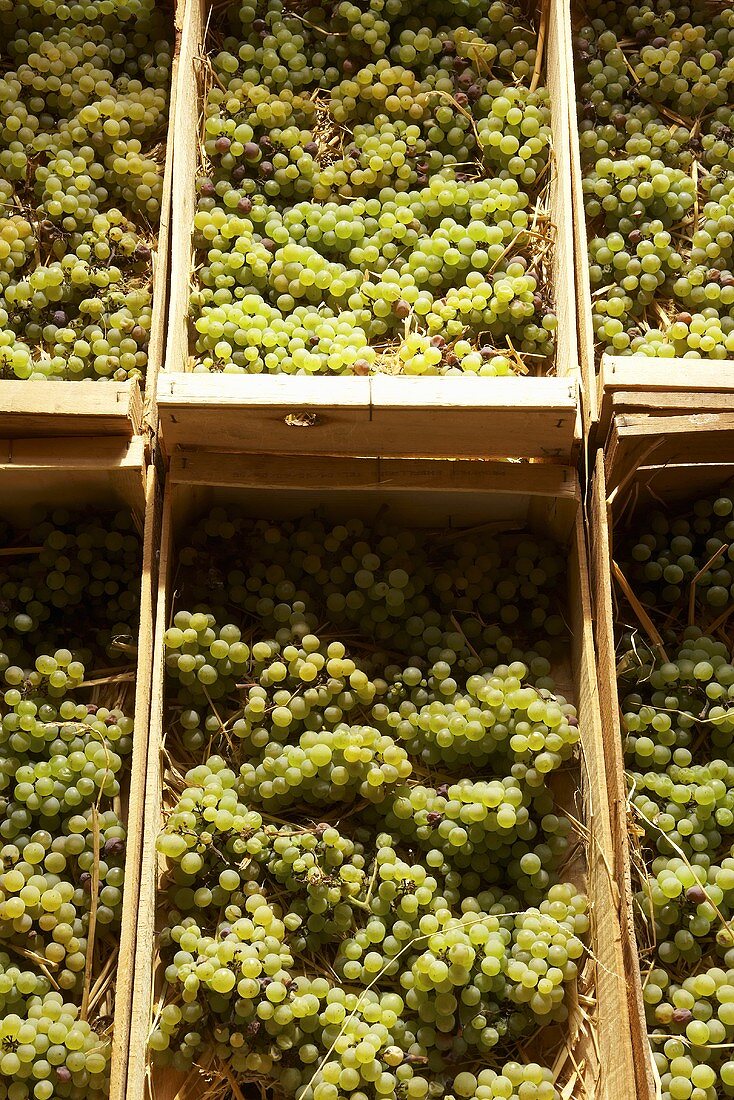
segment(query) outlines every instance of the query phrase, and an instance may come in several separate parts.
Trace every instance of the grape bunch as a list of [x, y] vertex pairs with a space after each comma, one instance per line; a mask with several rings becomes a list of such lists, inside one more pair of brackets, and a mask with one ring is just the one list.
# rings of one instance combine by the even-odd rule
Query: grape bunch
[[556, 802], [550, 774], [573, 766], [580, 733], [575, 708], [555, 688], [550, 671], [564, 645], [560, 583], [564, 567], [556, 546], [522, 533], [481, 540], [458, 534], [447, 549], [439, 535], [353, 520], [333, 527], [313, 517], [281, 524], [248, 521], [235, 512], [217, 509], [192, 527], [179, 555], [183, 583], [164, 638], [171, 758], [180, 761], [182, 784], [169, 791], [157, 846], [168, 867], [158, 901], [166, 989], [149, 1038], [152, 1064], [185, 1072], [202, 1063], [243, 1084], [253, 1081], [299, 1100], [531, 1097], [558, 1100], [551, 1070], [508, 1060], [516, 1044], [545, 1025], [566, 1025], [569, 992], [579, 974], [590, 924], [586, 897], [563, 876], [572, 845], [571, 822]]
[[159, 5], [147, 0], [121, 4], [106, 0], [94, 0], [81, 4], [0, 4], [2, 55], [0, 131], [0, 379], [139, 379], [145, 375], [152, 316], [152, 260], [161, 208], [171, 62], [170, 29]]
[[[0, 673], [10, 664], [31, 665], [42, 648], [53, 646], [68, 653], [49, 674], [51, 687], [63, 687], [74, 678], [73, 660], [89, 664], [104, 654], [102, 667], [118, 661], [135, 644], [140, 596], [141, 545], [131, 514], [122, 512], [90, 519], [59, 509], [52, 511], [37, 510], [26, 527], [0, 519], [0, 538], [6, 551], [0, 560]], [[70, 626], [71, 616], [84, 622], [84, 632]]]
[[122, 810], [133, 742], [131, 654], [135, 652], [141, 544], [128, 515], [73, 516], [60, 510], [45, 515], [37, 510], [24, 525], [2, 522], [3, 557], [0, 572], [0, 1095], [19, 1100], [101, 1100], [108, 1095], [114, 1004], [114, 953], [120, 942], [127, 832]]
[[[311, 632], [320, 625], [313, 603], [323, 603], [328, 620], [342, 632], [363, 632], [379, 649], [375, 670], [400, 679], [393, 691], [423, 687], [420, 667], [402, 684], [403, 667], [389, 657], [395, 653], [455, 663], [471, 672], [520, 659], [533, 651], [529, 667], [537, 687], [550, 687], [548, 656], [554, 639], [564, 632], [562, 601], [564, 560], [556, 545], [544, 538], [501, 541], [489, 535], [452, 533], [447, 540], [417, 530], [400, 530], [389, 524], [368, 524], [359, 518], [335, 525], [316, 517], [307, 523], [248, 521], [233, 511], [217, 507], [187, 534], [189, 544], [181, 548], [180, 558], [190, 577], [192, 604], [204, 601], [217, 622], [227, 623], [232, 605], [264, 625], [274, 636], [294, 619], [303, 619]], [[509, 637], [525, 627], [522, 649]], [[370, 653], [362, 655], [363, 668], [371, 669]], [[243, 571], [243, 558], [253, 564]]]
[[734, 99], [734, 8], [705, 2], [665, 5], [656, 1], [625, 7], [595, 0], [585, 8], [586, 25], [580, 27], [575, 39], [576, 82], [584, 203], [588, 229], [593, 328], [598, 351], [618, 355], [726, 359], [734, 356], [734, 222], [730, 213], [734, 197], [734, 135], [730, 125]]
[[497, 376], [546, 369], [553, 361], [557, 323], [551, 286], [552, 238], [545, 204], [551, 153], [551, 111], [548, 91], [537, 82], [537, 29], [521, 4], [498, 0], [487, 5], [384, 2], [315, 4], [296, 14], [279, 0], [260, 3], [231, 2], [223, 7], [207, 60], [212, 79], [205, 97], [201, 161], [194, 222], [195, 284], [189, 302], [195, 370], [227, 373], [477, 375]]
[[734, 551], [731, 546], [734, 535], [734, 502], [730, 487], [724, 487], [719, 495], [700, 499], [687, 511], [673, 517], [656, 510], [651, 513], [649, 527], [630, 548], [631, 576], [639, 587], [643, 602], [654, 605], [659, 600], [669, 605], [675, 605], [688, 596], [695, 581], [695, 592], [714, 617], [727, 609], [734, 594]]
[[83, 1097], [101, 1100], [108, 1094], [106, 1076], [108, 1058], [96, 1033], [87, 1021], [80, 1018], [78, 1006], [65, 1000], [60, 992], [52, 990], [50, 981], [29, 970], [22, 971], [3, 951], [0, 955], [0, 995], [3, 1017], [0, 1027], [0, 1085], [7, 1096], [19, 1099], [50, 1100], [61, 1096], [79, 1100]]
[[734, 1037], [734, 937], [732, 933], [734, 885], [734, 652], [724, 627], [731, 604], [729, 562], [731, 500], [725, 487], [719, 493], [674, 510], [649, 512], [622, 542], [622, 568], [660, 633], [654, 640], [642, 637], [625, 607], [619, 615], [618, 683], [631, 811], [641, 836], [642, 849], [632, 868], [641, 943], [650, 945], [642, 988], [652, 1049], [664, 1097], [730, 1096], [734, 1085], [734, 1068], [729, 1049]]

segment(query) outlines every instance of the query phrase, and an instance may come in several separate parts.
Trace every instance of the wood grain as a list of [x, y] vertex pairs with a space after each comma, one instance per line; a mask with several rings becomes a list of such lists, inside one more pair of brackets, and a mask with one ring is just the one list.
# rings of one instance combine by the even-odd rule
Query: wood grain
[[578, 344], [575, 309], [574, 240], [571, 168], [570, 93], [571, 88], [568, 75], [570, 32], [570, 0], [549, 0], [549, 10], [545, 81], [549, 93], [551, 109], [552, 155], [553, 174], [549, 199], [551, 219], [556, 231], [556, 243], [553, 268], [553, 290], [558, 321], [556, 360], [556, 375], [580, 380]]
[[594, 596], [593, 600], [603, 755], [606, 767], [612, 834], [613, 870], [618, 896], [629, 1025], [631, 1032], [634, 1073], [638, 1100], [656, 1100], [645, 1018], [634, 917], [627, 811], [627, 791], [624, 776], [624, 759], [617, 688], [611, 576], [612, 549], [603, 458], [599, 450], [594, 474], [590, 516], [591, 574]]
[[734, 361], [652, 358], [644, 356], [613, 356], [603, 355], [601, 361], [599, 376], [599, 440], [603, 440], [608, 433], [613, 415], [620, 409], [615, 409], [615, 394], [622, 392], [628, 395], [638, 394], [653, 413], [657, 410], [686, 415], [693, 409], [701, 395], [720, 395], [721, 403], [734, 411]]
[[152, 291], [153, 295], [151, 325], [144, 397], [144, 422], [148, 431], [153, 434], [157, 429], [156, 397], [158, 376], [163, 366], [165, 351], [170, 282], [171, 222], [176, 100], [179, 82], [181, 33], [184, 13], [184, 0], [174, 0], [174, 49], [172, 59], [168, 122], [160, 217], [154, 259]]
[[115, 997], [115, 1014], [109, 1100], [126, 1100], [128, 1063], [131, 1044], [140, 1045], [140, 1036], [131, 1032], [135, 969], [134, 965], [138, 926], [141, 910], [140, 886], [145, 824], [145, 799], [151, 702], [155, 615], [162, 501], [161, 490], [155, 467], [151, 465], [146, 472], [146, 494], [137, 663], [133, 747], [129, 784], [126, 848], [126, 872], [121, 923], [119, 958]]
[[734, 461], [734, 410], [727, 412], [704, 412], [656, 417], [643, 414], [613, 416], [605, 452], [605, 476], [610, 491], [629, 480], [636, 470], [644, 466], [655, 466], [717, 463], [730, 463]]
[[98, 381], [41, 381], [1, 380], [0, 385], [0, 438], [32, 438], [36, 437], [114, 435], [130, 437], [141, 430], [143, 419], [143, 402], [138, 381], [122, 382]]
[[129, 441], [122, 437], [43, 439], [0, 439], [0, 506], [10, 514], [27, 516], [37, 502], [50, 501], [55, 507], [72, 508], [109, 508], [111, 500], [123, 503], [138, 517], [140, 529], [143, 529], [145, 502], [145, 445], [142, 437], [138, 436]]
[[[147, 1042], [151, 1027], [154, 988], [153, 983], [153, 962], [156, 951], [155, 923], [158, 858], [155, 844], [161, 826], [162, 762], [161, 750], [164, 744], [164, 652], [163, 635], [167, 626], [168, 601], [171, 589], [172, 544], [171, 491], [166, 488], [162, 505], [157, 584], [155, 595], [155, 622], [145, 783], [144, 824], [138, 896], [139, 909], [134, 959], [133, 992], [130, 1013], [130, 1032], [136, 1039], [130, 1044], [127, 1065], [125, 1100], [141, 1100], [146, 1094]], [[155, 1100], [162, 1100], [159, 1093]]]
[[593, 327], [591, 308], [591, 293], [588, 254], [588, 240], [582, 188], [582, 177], [573, 55], [573, 33], [569, 0], [563, 17], [566, 31], [566, 46], [564, 58], [568, 87], [570, 155], [570, 166], [572, 193], [572, 218], [574, 245], [576, 309], [576, 319], [583, 389], [586, 432], [591, 434], [598, 416], [598, 401]]
[[355, 457], [342, 458], [337, 462], [326, 456], [302, 456], [302, 461], [293, 462], [292, 457], [242, 453], [233, 460], [233, 455], [197, 450], [181, 450], [172, 456], [167, 479], [173, 484], [181, 482], [191, 486], [228, 486], [232, 488], [252, 488], [273, 486], [279, 489], [320, 490], [326, 484], [330, 493], [343, 489], [370, 495], [379, 491], [432, 492], [470, 494], [528, 494], [530, 498], [551, 498], [557, 503], [568, 501], [576, 508], [579, 502], [579, 485], [574, 471], [567, 467], [548, 463], [524, 462], [511, 463], [500, 461], [466, 459], [448, 460], [413, 460]]
[[168, 373], [160, 377], [158, 395], [161, 437], [169, 455], [177, 446], [276, 453], [433, 456], [530, 457], [569, 461], [581, 438], [576, 380], [559, 378], [523, 378], [491, 379], [451, 377], [428, 379], [389, 376], [335, 379], [320, 377]]

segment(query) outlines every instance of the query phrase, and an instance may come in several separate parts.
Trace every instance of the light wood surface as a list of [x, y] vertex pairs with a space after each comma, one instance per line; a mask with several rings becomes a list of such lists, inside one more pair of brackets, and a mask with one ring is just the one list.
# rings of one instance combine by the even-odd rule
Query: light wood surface
[[656, 466], [719, 463], [724, 464], [734, 461], [734, 408], [728, 412], [704, 412], [685, 415], [655, 416], [640, 414], [615, 416], [612, 421], [605, 451], [606, 475], [609, 488], [614, 489], [628, 480], [639, 468], [652, 465]]
[[28, 515], [36, 502], [53, 502], [54, 507], [77, 508], [109, 508], [112, 501], [122, 502], [139, 517], [139, 529], [143, 529], [145, 503], [145, 446], [142, 437], [138, 436], [129, 441], [121, 437], [88, 438], [82, 437], [39, 439], [0, 439], [0, 507], [13, 515]]
[[410, 460], [407, 472], [405, 460], [385, 458], [344, 458], [336, 462], [325, 456], [311, 456], [306, 464], [293, 462], [290, 457], [258, 454], [238, 454], [236, 462], [231, 455], [200, 450], [178, 451], [171, 459], [168, 477], [171, 483], [184, 482], [193, 491], [197, 485], [212, 490], [218, 486], [257, 488], [276, 484], [280, 492], [287, 489], [311, 490], [320, 493], [322, 484], [327, 485], [330, 495], [339, 490], [356, 491], [361, 498], [373, 499], [375, 491], [456, 493], [464, 496], [478, 493], [507, 494], [522, 494], [530, 492], [539, 499], [553, 498], [558, 509], [570, 502], [575, 510], [579, 500], [579, 485], [574, 471], [565, 466], [547, 463], [491, 461], [470, 459], [443, 460], [423, 459]]
[[658, 410], [665, 413], [687, 415], [691, 410], [695, 410], [702, 397], [713, 400], [718, 395], [718, 406], [734, 410], [734, 361], [651, 358], [643, 356], [613, 356], [603, 355], [599, 375], [599, 441], [603, 442], [609, 430], [613, 415], [624, 408], [616, 403], [617, 394], [637, 395], [638, 407], [644, 402], [651, 412]]
[[172, 203], [176, 97], [179, 83], [180, 46], [183, 17], [184, 0], [173, 0], [174, 12], [173, 16], [174, 46], [172, 61], [168, 124], [166, 138], [162, 199], [156, 246], [153, 259], [153, 290], [152, 313], [144, 396], [144, 421], [147, 429], [153, 434], [157, 429], [156, 397], [158, 376], [163, 366], [166, 342], [166, 331], [169, 303], [171, 236], [171, 207]]
[[159, 378], [158, 403], [163, 444], [170, 455], [177, 446], [299, 454], [345, 454], [375, 456], [431, 456], [531, 457], [567, 461], [579, 442], [580, 428], [576, 381], [562, 378], [524, 378], [490, 379], [452, 377], [428, 379], [388, 376], [335, 379], [320, 377], [165, 373]]
[[146, 472], [142, 571], [135, 702], [133, 750], [130, 770], [126, 848], [126, 872], [121, 923], [120, 950], [115, 995], [115, 1015], [109, 1100], [127, 1100], [127, 1071], [131, 1045], [139, 1045], [140, 1037], [131, 1033], [132, 1007], [135, 974], [134, 965], [140, 907], [140, 888], [145, 820], [145, 790], [147, 769], [155, 618], [155, 598], [157, 594], [158, 548], [160, 544], [161, 489], [155, 467], [151, 465]]
[[59, 436], [119, 435], [129, 437], [141, 431], [143, 416], [143, 404], [139, 382], [83, 381], [41, 381], [1, 380], [0, 385], [0, 438], [24, 438]]
[[591, 308], [591, 293], [588, 254], [588, 241], [583, 196], [574, 66], [573, 61], [573, 29], [570, 8], [572, 3], [568, 0], [568, 11], [564, 23], [567, 32], [565, 60], [569, 91], [568, 100], [569, 110], [570, 162], [572, 193], [573, 230], [575, 270], [576, 321], [581, 369], [583, 379], [584, 411], [587, 431], [591, 432], [598, 416], [598, 400], [593, 326]]
[[545, 82], [549, 92], [551, 109], [552, 153], [553, 176], [550, 192], [550, 214], [556, 233], [553, 274], [553, 291], [558, 324], [556, 360], [556, 374], [579, 379], [579, 353], [575, 312], [574, 244], [571, 169], [570, 91], [571, 85], [569, 78], [570, 0], [548, 0], [548, 27]]
[[599, 689], [612, 820], [614, 852], [614, 876], [619, 888], [624, 960], [628, 978], [629, 1010], [638, 1100], [655, 1100], [659, 1097], [647, 1035], [635, 923], [626, 787], [623, 778], [624, 754], [617, 687], [614, 624], [614, 589], [611, 573], [615, 528], [637, 522], [647, 509], [685, 504], [716, 491], [734, 476], [734, 413], [720, 413], [689, 416], [615, 416], [611, 425], [607, 450], [597, 454], [591, 497], [590, 532]]

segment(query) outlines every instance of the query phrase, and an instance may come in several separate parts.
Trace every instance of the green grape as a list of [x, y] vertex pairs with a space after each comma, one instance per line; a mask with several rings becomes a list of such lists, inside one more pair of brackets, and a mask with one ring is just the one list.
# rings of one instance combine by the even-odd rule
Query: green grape
[[[440, 535], [354, 520], [334, 525], [312, 517], [281, 523], [250, 520], [219, 507], [191, 526], [179, 553], [181, 584], [164, 637], [170, 755], [183, 780], [167, 793], [167, 814], [156, 845], [166, 864], [159, 895], [160, 947], [167, 988], [148, 1042], [153, 1065], [184, 1071], [215, 1056], [238, 1082], [256, 1079], [297, 1100], [459, 1097], [513, 1096], [557, 1100], [549, 1069], [507, 1061], [507, 1053], [548, 1023], [564, 1025], [590, 927], [586, 896], [562, 877], [571, 829], [555, 800], [550, 774], [573, 765], [581, 732], [574, 707], [552, 687], [552, 658], [565, 643], [560, 587], [564, 564], [554, 544], [527, 536], [486, 538], [458, 534], [447, 548]], [[518, 645], [540, 633], [536, 650]], [[469, 1068], [458, 1074], [452, 1056]]]
[[4, 108], [0, 128], [0, 174], [3, 179], [0, 225], [0, 377], [16, 379], [111, 379], [115, 381], [144, 378], [152, 320], [152, 260], [163, 195], [163, 143], [167, 123], [171, 59], [171, 30], [162, 11], [148, 0], [98, 0], [68, 5], [45, 0], [16, 6], [15, 20], [2, 11], [6, 63], [0, 85]]
[[195, 372], [369, 375], [373, 373], [507, 375], [553, 365], [557, 317], [545, 260], [537, 265], [539, 200], [550, 157], [550, 99], [545, 87], [530, 88], [538, 59], [536, 31], [520, 5], [498, 2], [488, 6], [457, 0], [446, 10], [433, 1], [419, 11], [391, 0], [357, 5], [344, 0], [329, 10], [316, 6], [303, 19], [276, 0], [261, 5], [231, 4], [224, 11], [208, 57], [215, 78], [204, 97], [203, 145], [194, 222], [195, 278], [189, 305]]
[[659, 4], [632, 5], [627, 11], [597, 0], [586, 9], [589, 21], [575, 37], [575, 53], [584, 203], [590, 241], [593, 328], [598, 352], [645, 357], [729, 359], [734, 352], [734, 287], [731, 207], [733, 146], [729, 125], [734, 87], [734, 51], [730, 40], [734, 22], [731, 9], [713, 9], [705, 4], [663, 6]]

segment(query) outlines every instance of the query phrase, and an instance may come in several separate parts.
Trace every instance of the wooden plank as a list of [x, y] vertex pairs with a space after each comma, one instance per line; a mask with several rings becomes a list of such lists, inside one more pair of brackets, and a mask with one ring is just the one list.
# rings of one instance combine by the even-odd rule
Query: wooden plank
[[0, 384], [0, 438], [7, 438], [82, 435], [121, 435], [129, 437], [141, 431], [143, 410], [141, 391], [138, 381], [121, 382], [101, 381], [56, 381], [52, 382], [13, 380], [2, 380]]
[[624, 777], [624, 759], [617, 690], [611, 571], [612, 550], [603, 457], [601, 450], [597, 455], [590, 512], [591, 575], [594, 597], [594, 612], [602, 750], [605, 762], [612, 832], [613, 872], [621, 926], [624, 971], [627, 977], [628, 1014], [635, 1070], [627, 1080], [635, 1080], [637, 1100], [655, 1100], [655, 1091], [647, 1033], [634, 919], [627, 812], [627, 792]]
[[168, 313], [170, 281], [169, 272], [171, 245], [170, 239], [173, 180], [174, 145], [176, 100], [179, 82], [181, 33], [184, 14], [184, 0], [174, 0], [174, 46], [171, 69], [171, 83], [169, 95], [169, 114], [166, 138], [166, 148], [160, 218], [156, 246], [153, 256], [152, 312], [144, 395], [144, 420], [146, 427], [153, 434], [157, 429], [156, 397], [158, 376], [163, 366], [166, 341], [166, 325]]
[[701, 360], [636, 356], [615, 356], [603, 355], [599, 375], [599, 417], [600, 439], [606, 438], [614, 412], [613, 405], [614, 394], [619, 391], [630, 393], [646, 393], [652, 405], [656, 395], [679, 395], [681, 399], [680, 412], [686, 412], [685, 399], [688, 394], [729, 394], [734, 410], [734, 362], [723, 360]]
[[[109, 1100], [127, 1100], [127, 1068], [131, 1038], [132, 1003], [135, 972], [134, 966], [138, 919], [140, 912], [140, 882], [145, 821], [145, 793], [148, 756], [148, 731], [151, 705], [155, 598], [157, 591], [158, 549], [160, 544], [161, 492], [155, 467], [151, 465], [147, 471], [140, 610], [137, 658], [133, 749], [129, 781], [126, 850], [126, 872], [121, 923], [119, 958], [115, 994], [115, 1010]], [[140, 1045], [136, 1034], [135, 1045]]]
[[725, 360], [658, 358], [642, 356], [614, 356], [604, 355], [601, 364], [601, 381], [605, 389], [643, 390], [684, 392], [691, 391], [717, 391], [734, 393], [734, 362]]
[[579, 352], [574, 304], [575, 295], [571, 165], [571, 134], [568, 123], [570, 115], [570, 83], [568, 74], [570, 33], [570, 0], [550, 0], [548, 7], [548, 22], [545, 82], [549, 92], [551, 109], [552, 153], [553, 173], [549, 197], [549, 210], [556, 232], [553, 266], [553, 289], [558, 322], [556, 356], [556, 372], [557, 376], [579, 379]]
[[607, 483], [610, 491], [627, 481], [635, 470], [644, 465], [680, 465], [688, 463], [734, 462], [734, 409], [730, 412], [700, 413], [683, 416], [618, 415], [613, 418], [606, 447], [605, 466]]
[[[152, 1017], [154, 989], [153, 968], [156, 952], [156, 897], [158, 862], [156, 843], [161, 821], [162, 771], [163, 764], [162, 749], [165, 742], [164, 724], [165, 654], [163, 636], [168, 624], [168, 603], [171, 592], [171, 577], [173, 561], [172, 497], [170, 488], [166, 487], [163, 500], [158, 568], [158, 581], [155, 596], [155, 624], [145, 786], [143, 843], [138, 892], [138, 915], [134, 961], [134, 973], [129, 1033], [137, 1038], [129, 1044], [125, 1100], [142, 1100], [146, 1094], [147, 1043]], [[160, 1090], [156, 1089], [155, 1100], [163, 1100]]]
[[328, 484], [329, 492], [341, 489], [373, 493], [378, 489], [463, 493], [519, 493], [580, 502], [579, 487], [575, 471], [568, 467], [547, 463], [518, 462], [514, 463], [477, 460], [415, 460], [368, 458], [345, 458], [336, 463], [329, 457], [317, 456], [295, 462], [291, 457], [251, 454], [226, 454], [197, 451], [178, 451], [171, 458], [167, 481], [177, 484], [260, 488], [271, 484], [283, 488], [308, 490]]
[[158, 402], [162, 439], [169, 454], [178, 446], [277, 453], [442, 456], [524, 457], [568, 459], [577, 447], [578, 415], [576, 380], [556, 378], [515, 379], [374, 377], [334, 379], [319, 377], [165, 373], [159, 380]]
[[[557, 226], [553, 278], [559, 320], [556, 377], [496, 379], [374, 376], [370, 379], [268, 375], [253, 376], [192, 373], [189, 352], [188, 300], [192, 262], [192, 223], [196, 206], [194, 183], [198, 161], [197, 137], [201, 111], [196, 62], [204, 49], [207, 0], [186, 0], [180, 45], [175, 112], [176, 149], [174, 154], [169, 321], [164, 373], [158, 378], [157, 393], [163, 442], [169, 454], [178, 446], [331, 454], [472, 455], [571, 458], [581, 437], [578, 397], [579, 368], [574, 306], [573, 237], [568, 119], [570, 110], [566, 50], [570, 35], [569, 0], [550, 0], [546, 49], [547, 81], [552, 100], [553, 174], [549, 202], [551, 216]], [[284, 426], [283, 418], [290, 413], [296, 422]], [[306, 432], [299, 427], [317, 416]], [[361, 404], [353, 396], [363, 392]]]
[[620, 920], [618, 876], [613, 843], [613, 817], [617, 789], [624, 783], [621, 754], [614, 771], [610, 771], [606, 753], [605, 729], [600, 708], [600, 686], [597, 682], [593, 632], [594, 615], [592, 611], [583, 519], [580, 509], [569, 553], [570, 623], [579, 725], [582, 732], [583, 778], [586, 785], [586, 827], [590, 829], [592, 839], [586, 850], [589, 881], [588, 892], [592, 902], [593, 940], [597, 1013], [597, 1037], [599, 1052], [600, 1095], [617, 1100], [640, 1100], [634, 1088], [634, 1066], [627, 993], [628, 981]]
[[588, 256], [588, 245], [583, 197], [574, 67], [573, 62], [573, 35], [570, 4], [568, 0], [563, 17], [565, 36], [564, 65], [568, 90], [569, 167], [571, 179], [571, 200], [576, 317], [575, 324], [577, 334], [582, 386], [583, 410], [587, 435], [596, 421], [598, 404]]
[[141, 530], [145, 508], [145, 443], [140, 435], [129, 441], [122, 437], [88, 438], [0, 440], [0, 495], [3, 505], [13, 509], [16, 514], [27, 514], [39, 500], [49, 499], [56, 507], [109, 507], [110, 501], [122, 501], [139, 517]]
[[616, 415], [627, 414], [644, 413], [655, 416], [689, 416], [693, 414], [707, 412], [734, 412], [734, 398], [732, 394], [708, 391], [698, 392], [685, 391], [677, 392], [672, 391], [668, 392], [642, 390], [638, 391], [618, 390], [611, 394], [610, 403], [611, 413], [610, 422]]
[[172, 192], [175, 197], [171, 212], [170, 290], [168, 328], [164, 367], [165, 372], [187, 370], [189, 357], [188, 310], [192, 260], [192, 228], [196, 207], [195, 183], [198, 164], [198, 139], [201, 108], [195, 58], [205, 55], [206, 0], [183, 0], [181, 29], [174, 114], [176, 139], [173, 160]]

